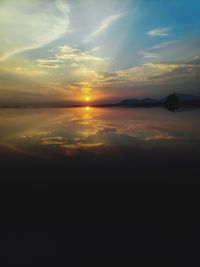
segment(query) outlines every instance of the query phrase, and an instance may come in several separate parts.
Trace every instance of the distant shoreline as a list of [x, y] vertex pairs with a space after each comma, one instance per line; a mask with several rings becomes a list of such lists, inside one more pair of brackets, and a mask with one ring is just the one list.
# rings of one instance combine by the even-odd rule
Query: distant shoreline
[[[200, 98], [199, 96], [195, 96], [180, 94], [173, 94], [169, 96], [160, 100], [148, 98], [140, 99], [126, 99], [121, 101], [117, 103], [99, 104], [91, 104], [87, 103], [83, 104], [76, 104], [70, 105], [54, 103], [50, 104], [14, 104], [0, 105], [0, 108], [83, 108], [89, 106], [89, 107], [100, 108], [108, 108], [112, 107], [129, 108], [148, 108], [161, 107], [170, 109], [175, 110], [181, 107], [192, 107], [199, 108], [200, 106]], [[172, 97], [171, 101], [167, 98], [169, 98]]]
[[[32, 106], [34, 105], [26, 106], [0, 106], [0, 109], [31, 109], [29, 108], [37, 109], [58, 108], [84, 108], [88, 107], [93, 108], [157, 108], [155, 107], [167, 108], [165, 104], [150, 104], [132, 105], [134, 106], [128, 105], [110, 104], [103, 104], [101, 105], [80, 105], [62, 106], [53, 106], [55, 105], [49, 106], [36, 106], [38, 105]], [[189, 107], [200, 108], [200, 103], [192, 103], [187, 102], [183, 103], [180, 103], [178, 108], [187, 107]]]

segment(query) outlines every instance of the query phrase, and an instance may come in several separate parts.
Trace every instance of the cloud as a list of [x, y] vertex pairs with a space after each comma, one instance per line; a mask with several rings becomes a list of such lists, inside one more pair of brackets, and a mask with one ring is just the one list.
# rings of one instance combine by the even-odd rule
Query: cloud
[[142, 51], [141, 53], [143, 56], [143, 58], [148, 59], [152, 60], [150, 59], [156, 59], [160, 58], [160, 54], [159, 56], [158, 54], [146, 51]]
[[[178, 40], [170, 40], [172, 41], [167, 41], [159, 43], [155, 45], [154, 46], [147, 49], [139, 52], [140, 55], [142, 55], [143, 59], [147, 59], [149, 61], [154, 61], [154, 62], [159, 60], [159, 61], [164, 57], [162, 56], [166, 54], [162, 52], [166, 52], [166, 48], [167, 48], [173, 45], [178, 43]], [[165, 51], [164, 49], [165, 47]], [[160, 51], [157, 51], [158, 50]]]
[[153, 64], [149, 64], [150, 67], [155, 69], [159, 69], [163, 71], [164, 72], [159, 75], [155, 75], [150, 78], [155, 81], [165, 83], [169, 82], [173, 82], [175, 83], [180, 82], [182, 83], [190, 81], [199, 81], [200, 79], [200, 63], [199, 63], [195, 60], [193, 61], [184, 63], [180, 63], [176, 64], [177, 63]]
[[90, 41], [92, 38], [102, 33], [108, 29], [112, 24], [123, 16], [123, 14], [117, 14], [110, 16], [107, 18], [101, 21], [101, 22], [95, 30], [87, 36], [84, 40], [86, 42]]
[[176, 140], [176, 137], [167, 133], [163, 133], [165, 134], [153, 135], [155, 136], [149, 136], [144, 138], [145, 141], [154, 141], [169, 140]]
[[102, 62], [105, 60], [102, 58], [98, 57], [91, 54], [94, 51], [88, 51], [84, 52], [79, 49], [71, 47], [72, 46], [64, 45], [66, 46], [59, 47], [59, 51], [56, 56], [57, 59], [68, 60], [70, 60], [76, 62], [82, 62], [89, 61]]
[[56, 69], [60, 67], [60, 63], [62, 63], [62, 61], [58, 59], [38, 59], [34, 62], [36, 62], [38, 67], [43, 68]]
[[60, 37], [69, 30], [69, 14], [70, 10], [68, 5], [63, 0], [51, 1], [40, 1], [42, 0], [28, 1], [24, 0], [18, 1], [13, 1], [10, 0], [6, 1], [1, 1], [0, 6], [0, 52], [0, 61], [4, 60], [11, 56], [16, 54], [27, 50], [34, 49], [44, 46]]
[[[121, 70], [114, 72], [111, 73], [101, 72], [98, 73], [97, 83], [102, 85], [106, 85], [117, 86], [125, 85], [129, 86], [130, 85], [143, 84], [149, 81], [149, 77], [154, 74], [155, 74], [155, 70], [154, 69], [152, 73], [152, 69], [149, 67], [144, 65], [140, 65], [142, 66], [128, 68], [128, 69]], [[156, 73], [161, 73], [160, 71]]]
[[169, 27], [165, 27], [163, 28], [156, 28], [151, 30], [147, 32], [147, 35], [154, 37], [159, 36], [169, 36], [170, 34], [171, 28]]
[[114, 72], [99, 72], [98, 74], [103, 77], [106, 78], [110, 78], [117, 77], [117, 74]]
[[170, 82], [176, 83], [178, 82], [182, 83], [183, 81], [198, 80], [200, 79], [200, 64], [198, 64], [198, 60], [195, 59], [194, 61], [180, 63], [172, 63], [168, 62], [164, 63], [152, 63], [144, 64], [139, 66], [113, 72], [99, 72], [98, 74], [97, 83], [103, 86], [108, 86], [108, 85], [117, 87], [120, 86], [140, 86], [156, 84], [166, 84]]
[[169, 41], [163, 42], [152, 47], [151, 50], [153, 50], [165, 48], [169, 46], [177, 43], [179, 41], [177, 40], [173, 40]]
[[200, 68], [200, 64], [195, 61], [190, 61], [192, 62], [176, 63], [169, 63], [171, 62], [165, 63], [152, 63], [146, 64], [144, 65], [152, 68], [154, 68], [161, 69], [170, 71], [178, 68]]

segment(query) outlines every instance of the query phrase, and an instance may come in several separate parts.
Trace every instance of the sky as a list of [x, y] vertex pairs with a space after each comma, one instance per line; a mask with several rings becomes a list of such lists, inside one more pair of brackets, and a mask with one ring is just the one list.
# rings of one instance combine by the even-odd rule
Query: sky
[[173, 92], [200, 95], [200, 0], [179, 0], [173, 1], [157, 0], [35, 0], [0, 0], [0, 104], [51, 103], [80, 103], [87, 101], [94, 103], [106, 103], [128, 98], [137, 98], [150, 97], [161, 98]]

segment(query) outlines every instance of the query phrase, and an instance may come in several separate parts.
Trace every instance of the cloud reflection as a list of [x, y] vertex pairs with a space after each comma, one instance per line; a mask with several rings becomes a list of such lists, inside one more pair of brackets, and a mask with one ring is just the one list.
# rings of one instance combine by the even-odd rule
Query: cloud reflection
[[2, 110], [1, 115], [0, 126], [1, 130], [0, 135], [0, 145], [8, 148], [16, 153], [23, 153], [31, 156], [46, 157], [55, 157], [61, 155], [71, 156], [76, 154], [85, 153], [104, 153], [106, 151], [123, 146], [128, 147], [135, 145], [144, 146], [148, 143], [155, 145], [155, 141], [160, 144], [164, 141], [168, 142], [182, 140], [200, 140], [200, 126], [196, 124], [197, 119], [199, 116], [199, 110], [195, 110], [190, 112], [181, 112], [174, 114], [162, 109], [109, 109], [84, 108], [50, 109], [18, 109]]

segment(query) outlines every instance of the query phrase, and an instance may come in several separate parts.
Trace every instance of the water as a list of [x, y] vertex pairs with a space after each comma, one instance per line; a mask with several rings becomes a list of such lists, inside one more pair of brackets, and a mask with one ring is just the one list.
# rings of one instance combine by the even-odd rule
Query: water
[[196, 177], [200, 155], [200, 110], [184, 110], [174, 113], [161, 108], [151, 108], [147, 109], [137, 108], [133, 109], [119, 108], [102, 108], [82, 107], [84, 108], [16, 109], [0, 109], [0, 158], [3, 165], [7, 168], [13, 166], [17, 173], [28, 178], [31, 171], [37, 178], [41, 176], [46, 179], [51, 176], [61, 179], [102, 180], [112, 179], [129, 180], [156, 180], [163, 181], [177, 179], [178, 176], [188, 180]]

